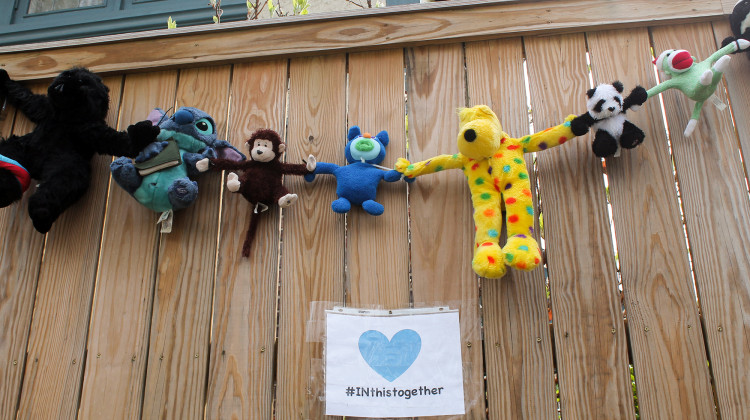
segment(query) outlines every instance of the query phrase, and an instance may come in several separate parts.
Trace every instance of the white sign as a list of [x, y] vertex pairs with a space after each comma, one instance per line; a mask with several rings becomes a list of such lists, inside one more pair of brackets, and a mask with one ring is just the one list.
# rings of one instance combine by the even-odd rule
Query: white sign
[[326, 314], [325, 379], [326, 415], [373, 417], [402, 417], [465, 414], [459, 319], [458, 311], [441, 308], [389, 311], [366, 311], [347, 308], [335, 308]]

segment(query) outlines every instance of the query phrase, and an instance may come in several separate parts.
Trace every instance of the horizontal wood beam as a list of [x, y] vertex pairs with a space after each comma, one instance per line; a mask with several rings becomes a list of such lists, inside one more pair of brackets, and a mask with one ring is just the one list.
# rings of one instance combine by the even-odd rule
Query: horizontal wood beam
[[99, 73], [143, 71], [161, 68], [194, 66], [279, 57], [398, 47], [421, 44], [455, 42], [544, 33], [550, 34], [588, 30], [622, 28], [711, 20], [725, 15], [725, 6], [721, 0], [587, 0], [559, 1], [455, 0], [447, 2], [281, 18], [162, 30], [0, 48], [0, 66], [8, 71], [14, 79], [25, 80], [49, 78], [72, 66], [85, 66]]

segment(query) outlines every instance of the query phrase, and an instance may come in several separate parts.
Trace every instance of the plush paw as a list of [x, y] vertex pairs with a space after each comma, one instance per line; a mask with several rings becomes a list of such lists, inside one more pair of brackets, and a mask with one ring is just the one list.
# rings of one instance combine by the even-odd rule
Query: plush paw
[[617, 142], [609, 137], [596, 137], [592, 145], [592, 150], [596, 156], [601, 158], [606, 157], [612, 156], [617, 152], [618, 148]]
[[204, 172], [208, 171], [209, 167], [209, 160], [207, 157], [196, 162], [196, 169], [200, 172]]
[[347, 199], [343, 198], [337, 198], [339, 199], [333, 201], [331, 206], [333, 211], [337, 213], [345, 213], [349, 212], [351, 208], [351, 204]]
[[317, 161], [314, 155], [310, 154], [307, 159], [306, 168], [309, 172], [313, 172], [316, 168], [317, 164]]
[[537, 242], [533, 237], [521, 234], [517, 234], [509, 238], [502, 250], [505, 260], [508, 265], [521, 270], [530, 271], [537, 267], [541, 261], [541, 253]]
[[238, 178], [238, 174], [231, 172], [227, 175], [227, 183], [226, 181], [227, 189], [231, 192], [236, 192], [240, 189], [241, 183]]
[[694, 119], [690, 119], [687, 125], [683, 134], [686, 138], [687, 137], [691, 136], [696, 126], [698, 121]]
[[590, 127], [593, 123], [593, 121], [590, 117], [588, 113], [586, 113], [571, 119], [566, 118], [566, 122], [570, 121], [570, 126], [571, 130], [575, 136], [581, 136], [585, 134], [589, 131]]
[[6, 70], [2, 69], [0, 69], [0, 94], [4, 94], [6, 90], [5, 85], [5, 83], [11, 80]]
[[198, 191], [198, 183], [187, 178], [181, 178], [174, 181], [168, 188], [168, 198], [170, 203], [173, 207], [176, 210], [188, 207], [191, 204], [197, 199]]
[[745, 50], [749, 48], [750, 46], [750, 41], [745, 39], [738, 39], [737, 41], [737, 45], [738, 45], [740, 50]]
[[114, 181], [130, 194], [133, 194], [138, 188], [141, 185], [142, 179], [137, 170], [130, 159], [126, 157], [121, 157], [114, 160], [110, 165], [110, 170]]
[[36, 230], [41, 233], [46, 233], [51, 229], [52, 225], [59, 215], [59, 212], [52, 209], [44, 203], [40, 203], [34, 200], [32, 195], [32, 199], [30, 199], [28, 209], [29, 215]]
[[5, 170], [0, 170], [0, 208], [5, 207], [20, 199], [23, 193], [22, 190], [21, 185], [13, 174]]
[[395, 165], [395, 169], [399, 172], [403, 174], [408, 176], [412, 174], [410, 173], [409, 172], [409, 167], [411, 164], [409, 160], [402, 158], [398, 158], [398, 159]]
[[383, 205], [373, 200], [367, 200], [362, 203], [362, 207], [367, 213], [375, 216], [383, 214], [385, 209]]
[[636, 86], [631, 92], [629, 96], [631, 99], [633, 104], [630, 108], [631, 110], [636, 111], [647, 101], [648, 97], [647, 90], [641, 86]]
[[722, 56], [714, 63], [713, 68], [716, 71], [723, 73], [726, 71], [730, 61], [731, 61], [731, 57], [729, 56]]
[[507, 269], [501, 249], [498, 244], [491, 242], [487, 242], [483, 244], [480, 244], [478, 248], [476, 248], [472, 262], [472, 267], [475, 272], [482, 277], [489, 278], [499, 278], [505, 275]]
[[279, 198], [278, 202], [278, 206], [282, 208], [284, 208], [288, 207], [292, 205], [297, 201], [298, 197], [296, 194], [289, 193]]
[[144, 162], [156, 156], [160, 153], [167, 147], [168, 143], [167, 141], [162, 141], [160, 142], [154, 142], [150, 143], [143, 148], [141, 150], [134, 160], [138, 163]]
[[129, 126], [127, 129], [128, 136], [130, 137], [134, 151], [138, 151], [146, 147], [150, 143], [154, 142], [160, 131], [159, 126], [154, 126], [151, 121], [145, 120]]

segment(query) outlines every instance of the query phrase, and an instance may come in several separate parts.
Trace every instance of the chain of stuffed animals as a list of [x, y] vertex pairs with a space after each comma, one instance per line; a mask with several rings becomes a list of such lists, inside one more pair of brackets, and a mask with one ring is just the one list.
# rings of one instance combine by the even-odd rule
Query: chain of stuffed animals
[[[474, 210], [475, 238], [472, 269], [485, 278], [502, 278], [508, 267], [531, 271], [541, 263], [540, 247], [534, 237], [535, 215], [524, 153], [543, 151], [594, 130], [592, 149], [597, 157], [619, 156], [622, 149], [631, 149], [642, 143], [647, 135], [626, 118], [626, 110], [635, 111], [650, 98], [668, 89], [678, 89], [695, 103], [684, 136], [692, 135], [706, 101], [723, 108], [715, 93], [732, 54], [748, 49], [750, 0], [738, 2], [729, 20], [734, 36], [726, 38], [717, 52], [700, 62], [686, 50], [666, 50], [654, 60], [662, 82], [648, 90], [638, 85], [625, 97], [622, 83], [601, 84], [586, 92], [586, 113], [568, 116], [562, 123], [531, 135], [514, 137], [504, 132], [496, 114], [485, 104], [459, 110], [458, 150], [413, 163], [400, 157], [394, 169], [381, 167], [390, 138], [385, 130], [371, 136], [356, 126], [350, 127], [344, 151], [346, 166], [317, 161], [312, 155], [299, 164], [283, 163], [280, 159], [286, 147], [278, 133], [269, 129], [258, 129], [246, 142], [247, 156], [218, 137], [214, 118], [198, 108], [182, 107], [171, 115], [157, 107], [146, 119], [118, 132], [105, 124], [109, 101], [108, 89], [98, 76], [81, 67], [64, 71], [54, 79], [45, 95], [37, 95], [10, 78], [7, 72], [0, 68], [0, 95], [37, 125], [32, 132], [0, 141], [0, 208], [19, 200], [34, 178], [39, 184], [28, 201], [28, 213], [37, 231], [47, 233], [59, 215], [83, 196], [91, 180], [90, 160], [94, 153], [122, 156], [110, 164], [113, 180], [145, 207], [160, 213], [162, 232], [170, 232], [173, 212], [190, 206], [198, 198], [197, 176], [209, 170], [233, 170], [227, 177], [227, 189], [244, 197], [255, 209], [241, 253], [248, 257], [261, 213], [274, 204], [283, 208], [294, 204], [298, 197], [283, 186], [282, 175], [300, 175], [312, 183], [317, 174], [335, 176], [337, 199], [330, 204], [333, 212], [348, 213], [354, 205], [372, 216], [381, 215], [385, 209], [376, 199], [379, 182], [414, 181], [415, 177], [451, 169], [461, 169], [466, 176]], [[499, 243], [504, 217], [507, 228], [507, 241]]]

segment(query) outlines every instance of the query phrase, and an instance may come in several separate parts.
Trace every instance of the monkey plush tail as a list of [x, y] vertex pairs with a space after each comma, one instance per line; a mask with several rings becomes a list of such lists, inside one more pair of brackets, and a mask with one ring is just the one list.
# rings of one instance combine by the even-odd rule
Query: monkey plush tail
[[242, 257], [249, 257], [252, 243], [256, 234], [258, 222], [258, 218], [260, 217], [260, 213], [253, 213], [251, 217], [250, 223], [243, 246], [242, 251]]

